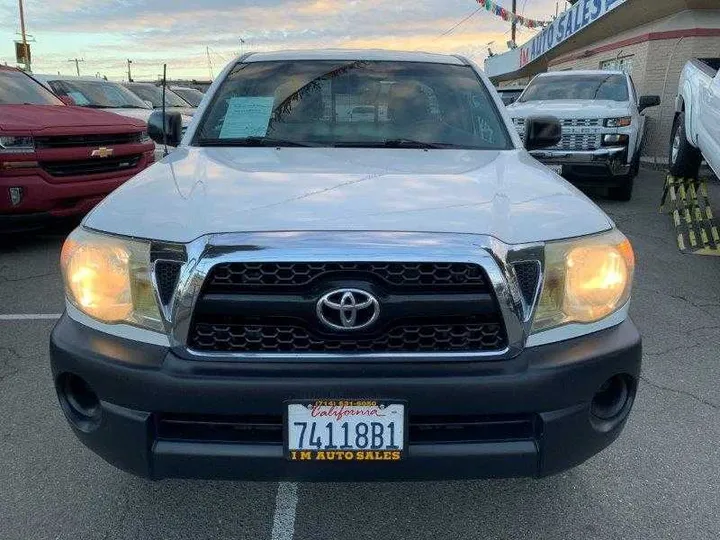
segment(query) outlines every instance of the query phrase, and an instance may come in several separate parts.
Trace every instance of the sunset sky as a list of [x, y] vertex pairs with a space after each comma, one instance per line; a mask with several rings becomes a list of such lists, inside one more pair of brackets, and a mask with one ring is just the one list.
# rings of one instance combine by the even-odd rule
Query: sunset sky
[[[133, 59], [133, 77], [137, 79], [155, 79], [161, 71], [162, 62], [168, 62], [169, 77], [209, 78], [210, 72], [206, 51], [208, 46], [214, 75], [240, 51], [240, 37], [245, 40], [244, 51], [292, 48], [347, 47], [373, 47], [463, 54], [481, 62], [486, 57], [487, 42], [496, 41], [492, 46], [495, 52], [506, 50], [505, 44], [509, 37], [509, 24], [483, 10], [447, 35], [441, 35], [479, 7], [475, 0], [316, 0], [25, 0], [27, 32], [36, 40], [32, 45], [33, 72], [75, 74], [75, 66], [68, 59], [83, 58], [80, 68], [83, 75], [101, 74], [117, 81], [126, 77], [126, 58]], [[15, 64], [13, 41], [19, 36], [18, 0], [0, 0], [0, 63]], [[528, 17], [545, 20], [555, 13], [556, 2], [563, 9], [563, 0], [518, 0], [518, 12]], [[518, 42], [522, 43], [534, 35], [534, 30], [520, 29]], [[501, 5], [510, 8], [512, 0], [498, 0]]]

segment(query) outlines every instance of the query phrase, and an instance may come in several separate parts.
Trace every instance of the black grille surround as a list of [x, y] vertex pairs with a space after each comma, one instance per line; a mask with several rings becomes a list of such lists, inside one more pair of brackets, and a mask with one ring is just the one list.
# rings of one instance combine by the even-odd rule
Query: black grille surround
[[169, 304], [176, 287], [177, 283], [183, 263], [178, 261], [173, 261], [159, 260], [155, 262], [155, 279], [161, 301], [164, 305]]
[[531, 306], [534, 301], [540, 276], [540, 265], [538, 261], [524, 261], [513, 264], [520, 289], [527, 305]]
[[40, 163], [41, 168], [54, 177], [80, 176], [84, 175], [110, 173], [133, 169], [138, 166], [141, 156], [139, 155], [130, 155], [108, 158], [95, 158], [86, 160], [48, 161], [44, 161]]
[[66, 148], [104, 146], [110, 146], [128, 144], [139, 144], [143, 142], [143, 132], [132, 132], [130, 133], [106, 134], [59, 135], [61, 136], [45, 136], [35, 137], [35, 147], [39, 149]]
[[[478, 353], [503, 352], [508, 345], [503, 319], [488, 279], [481, 266], [469, 263], [425, 263], [327, 262], [323, 263], [220, 263], [210, 270], [197, 300], [187, 340], [188, 349], [199, 352], [217, 352], [279, 354]], [[328, 292], [345, 288], [360, 289], [376, 297], [380, 306], [380, 314], [377, 320], [364, 329], [333, 329], [322, 323], [316, 311], [318, 300]]]

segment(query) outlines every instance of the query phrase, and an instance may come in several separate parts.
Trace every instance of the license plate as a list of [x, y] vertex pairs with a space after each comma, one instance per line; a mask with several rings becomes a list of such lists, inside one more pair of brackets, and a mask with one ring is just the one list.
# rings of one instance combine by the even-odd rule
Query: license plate
[[405, 403], [397, 401], [357, 400], [308, 400], [288, 402], [285, 419], [285, 457], [292, 461], [354, 461], [358, 462], [397, 461], [405, 457], [407, 445], [405, 425], [407, 410]]
[[562, 165], [547, 165], [548, 168], [552, 171], [559, 175], [562, 175], [563, 169]]

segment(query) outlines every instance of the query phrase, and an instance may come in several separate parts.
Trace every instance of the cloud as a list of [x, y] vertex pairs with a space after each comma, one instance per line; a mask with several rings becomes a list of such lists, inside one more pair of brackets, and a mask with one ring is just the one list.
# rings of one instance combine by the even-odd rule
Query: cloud
[[[28, 30], [38, 40], [32, 45], [36, 70], [70, 72], [67, 58], [82, 57], [85, 61], [81, 68], [89, 73], [100, 72], [114, 78], [123, 77], [126, 58], [133, 58], [136, 77], [156, 77], [163, 62], [167, 62], [172, 72], [178, 76], [205, 76], [209, 73], [208, 51], [214, 72], [240, 52], [240, 38], [245, 39], [244, 50], [261, 50], [287, 48], [366, 47], [417, 49], [466, 54], [482, 61], [488, 41], [504, 44], [510, 25], [482, 10], [446, 37], [440, 35], [478, 7], [473, 0], [113, 0], [25, 0]], [[0, 61], [14, 63], [12, 45], [14, 28], [0, 27]], [[543, 17], [554, 11], [554, 0], [527, 0], [525, 15]], [[0, 0], [0, 20], [17, 21], [17, 4], [15, 0]]]

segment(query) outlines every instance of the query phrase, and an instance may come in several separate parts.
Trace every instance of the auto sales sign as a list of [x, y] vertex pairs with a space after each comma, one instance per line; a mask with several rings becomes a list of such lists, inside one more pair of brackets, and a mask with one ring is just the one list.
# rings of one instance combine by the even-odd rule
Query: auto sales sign
[[573, 7], [562, 13], [529, 42], [521, 47], [519, 53], [519, 67], [523, 67], [587, 26], [610, 11], [626, 2], [628, 0], [578, 0]]

